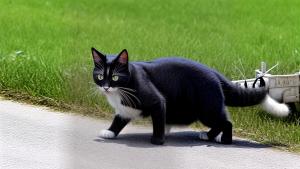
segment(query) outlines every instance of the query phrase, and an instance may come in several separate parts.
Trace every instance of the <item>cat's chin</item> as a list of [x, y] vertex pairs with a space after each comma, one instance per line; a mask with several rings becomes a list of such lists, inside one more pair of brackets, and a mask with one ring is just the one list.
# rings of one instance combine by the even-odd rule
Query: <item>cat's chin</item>
[[102, 91], [100, 92], [104, 95], [112, 95], [114, 93], [110, 91]]

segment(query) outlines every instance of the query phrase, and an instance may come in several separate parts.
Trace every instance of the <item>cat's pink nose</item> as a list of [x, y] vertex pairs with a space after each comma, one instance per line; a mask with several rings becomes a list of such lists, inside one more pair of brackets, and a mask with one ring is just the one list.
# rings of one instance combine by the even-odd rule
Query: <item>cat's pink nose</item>
[[104, 87], [103, 87], [105, 91], [108, 91], [109, 89], [110, 88], [106, 86]]

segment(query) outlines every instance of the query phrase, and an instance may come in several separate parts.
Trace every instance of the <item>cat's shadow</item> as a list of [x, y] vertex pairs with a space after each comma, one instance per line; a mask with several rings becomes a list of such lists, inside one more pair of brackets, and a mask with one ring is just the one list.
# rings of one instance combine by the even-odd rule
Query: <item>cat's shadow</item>
[[[166, 140], [164, 146], [183, 147], [204, 146], [211, 147], [209, 146], [218, 147], [239, 148], [266, 148], [271, 147], [270, 145], [266, 145], [251, 141], [238, 138], [233, 138], [233, 143], [229, 145], [225, 145], [217, 143], [207, 141], [203, 141], [198, 138], [198, 132], [192, 131], [183, 131], [181, 132], [173, 132], [166, 136]], [[115, 139], [106, 139], [98, 138], [94, 139], [94, 141], [107, 144], [122, 144], [126, 145], [130, 147], [147, 148], [151, 148], [158, 147], [157, 145], [153, 145], [150, 143], [151, 133], [137, 133], [133, 134], [121, 134]]]

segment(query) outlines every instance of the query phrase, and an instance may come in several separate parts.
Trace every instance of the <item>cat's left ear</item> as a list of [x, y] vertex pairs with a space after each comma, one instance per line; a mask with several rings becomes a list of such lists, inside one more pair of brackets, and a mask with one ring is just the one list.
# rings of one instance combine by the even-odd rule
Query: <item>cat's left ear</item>
[[122, 64], [128, 64], [128, 53], [126, 49], [123, 49], [120, 53], [117, 58], [117, 61]]
[[91, 49], [94, 62], [97, 63], [105, 62], [106, 60], [106, 56], [103, 54], [99, 52], [99, 51], [92, 47]]

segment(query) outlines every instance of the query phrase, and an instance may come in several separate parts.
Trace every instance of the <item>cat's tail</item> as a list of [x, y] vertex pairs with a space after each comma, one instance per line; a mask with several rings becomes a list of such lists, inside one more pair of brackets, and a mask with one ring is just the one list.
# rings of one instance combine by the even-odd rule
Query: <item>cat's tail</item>
[[230, 82], [226, 80], [221, 80], [222, 84], [223, 91], [225, 98], [225, 103], [227, 106], [240, 107], [256, 105], [260, 104], [263, 110], [275, 116], [282, 117], [287, 116], [290, 112], [289, 108], [286, 104], [278, 102], [269, 96], [268, 93], [267, 89], [263, 88], [243, 88]]

